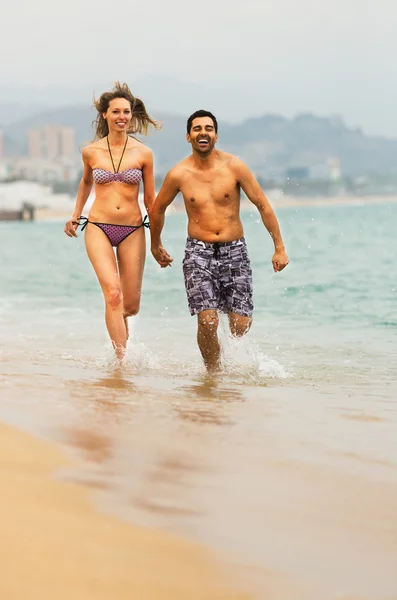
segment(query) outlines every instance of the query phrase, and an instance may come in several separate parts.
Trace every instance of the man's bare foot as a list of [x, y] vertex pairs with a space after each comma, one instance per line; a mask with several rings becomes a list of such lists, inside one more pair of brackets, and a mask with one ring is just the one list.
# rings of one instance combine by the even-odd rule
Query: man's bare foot
[[221, 364], [220, 360], [216, 360], [208, 361], [210, 360], [204, 361], [207, 371], [208, 375], [216, 375], [220, 373], [221, 371]]

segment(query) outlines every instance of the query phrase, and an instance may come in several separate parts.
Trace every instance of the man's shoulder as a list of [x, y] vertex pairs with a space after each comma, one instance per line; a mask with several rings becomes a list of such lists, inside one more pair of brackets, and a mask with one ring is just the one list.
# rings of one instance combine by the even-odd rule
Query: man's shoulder
[[170, 186], [173, 188], [179, 188], [182, 174], [179, 167], [179, 162], [178, 164], [171, 168], [167, 173], [164, 179], [163, 185], [166, 186]]
[[184, 159], [178, 163], [173, 167], [171, 169], [168, 173], [168, 176], [173, 179], [180, 179], [184, 174], [189, 167], [189, 159], [190, 157]]
[[236, 179], [238, 181], [242, 177], [247, 176], [250, 172], [250, 170], [246, 163], [237, 156], [230, 153], [223, 152], [223, 158], [225, 165], [230, 171]]
[[237, 156], [233, 154], [227, 152], [221, 151], [219, 151], [219, 157], [225, 164], [227, 166], [232, 169], [237, 168], [244, 166], [244, 162]]

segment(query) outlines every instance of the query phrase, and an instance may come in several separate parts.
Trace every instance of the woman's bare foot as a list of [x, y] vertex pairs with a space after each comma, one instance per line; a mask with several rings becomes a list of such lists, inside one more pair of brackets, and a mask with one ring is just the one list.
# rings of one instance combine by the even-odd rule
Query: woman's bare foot
[[126, 338], [128, 341], [129, 337], [129, 330], [128, 321], [128, 317], [124, 315], [124, 317], [123, 315], [126, 331]]
[[126, 354], [126, 349], [124, 346], [113, 343], [114, 350], [117, 357], [120, 361], [121, 362], [124, 358]]

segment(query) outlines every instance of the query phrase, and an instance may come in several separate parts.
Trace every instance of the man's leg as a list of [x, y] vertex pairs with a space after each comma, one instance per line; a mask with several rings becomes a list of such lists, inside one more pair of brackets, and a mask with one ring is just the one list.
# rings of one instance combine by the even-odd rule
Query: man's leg
[[247, 333], [250, 329], [252, 322], [252, 317], [249, 317], [230, 312], [228, 314], [230, 330], [234, 337], [241, 337]]
[[217, 334], [219, 320], [217, 310], [219, 303], [219, 276], [213, 261], [214, 250], [213, 245], [199, 240], [188, 238], [186, 246], [183, 268], [186, 292], [191, 315], [197, 314], [198, 322], [197, 342], [206, 367], [209, 372], [214, 372], [220, 370], [220, 347]]
[[227, 309], [231, 334], [235, 337], [243, 337], [249, 330], [252, 323], [252, 316], [253, 306], [252, 297], [253, 293], [252, 284], [252, 271], [245, 242], [243, 238], [224, 247], [222, 253], [221, 276], [221, 292], [223, 309]]
[[200, 350], [206, 367], [209, 372], [215, 372], [220, 370], [220, 347], [217, 332], [219, 321], [217, 310], [212, 309], [202, 311], [198, 315], [198, 328], [197, 339]]

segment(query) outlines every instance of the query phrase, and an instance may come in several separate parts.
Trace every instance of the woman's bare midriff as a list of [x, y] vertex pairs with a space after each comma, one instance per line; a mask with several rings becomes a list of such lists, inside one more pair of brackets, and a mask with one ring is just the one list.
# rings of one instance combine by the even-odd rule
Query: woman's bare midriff
[[138, 202], [139, 186], [116, 182], [108, 184], [99, 184], [95, 186], [95, 191], [96, 195], [88, 217], [90, 221], [124, 225], [131, 225], [140, 224], [142, 220], [142, 213]]

